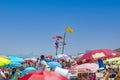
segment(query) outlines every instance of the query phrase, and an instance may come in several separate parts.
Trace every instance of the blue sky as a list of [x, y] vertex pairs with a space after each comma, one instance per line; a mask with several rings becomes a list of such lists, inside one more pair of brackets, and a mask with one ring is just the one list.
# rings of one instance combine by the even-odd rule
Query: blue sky
[[[0, 51], [1, 55], [8, 55], [29, 56], [38, 56], [42, 54], [55, 54], [54, 39], [51, 38], [54, 36], [59, 35], [63, 36], [64, 31], [65, 33], [65, 28], [67, 25], [71, 27], [74, 31], [74, 34], [70, 35], [72, 34], [67, 33], [66, 40], [67, 45], [66, 45], [65, 49], [65, 53], [68, 54], [76, 54], [80, 52], [84, 52], [87, 50], [99, 48], [106, 48], [115, 49], [120, 47], [120, 21], [120, 1], [118, 0], [1, 0], [0, 3]], [[59, 53], [61, 53], [61, 48], [60, 46]]]

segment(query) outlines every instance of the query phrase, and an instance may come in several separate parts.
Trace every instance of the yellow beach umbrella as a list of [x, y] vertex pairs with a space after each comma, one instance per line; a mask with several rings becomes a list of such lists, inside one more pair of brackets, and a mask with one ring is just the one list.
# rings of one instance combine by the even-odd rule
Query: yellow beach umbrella
[[105, 60], [109, 62], [116, 61], [120, 61], [120, 57], [115, 57], [117, 58], [112, 58]]
[[119, 61], [115, 64], [120, 65], [120, 61]]
[[10, 62], [10, 59], [4, 56], [0, 56], [0, 66], [4, 66], [5, 65], [10, 64], [11, 60]]
[[0, 62], [0, 66], [4, 66], [4, 63]]

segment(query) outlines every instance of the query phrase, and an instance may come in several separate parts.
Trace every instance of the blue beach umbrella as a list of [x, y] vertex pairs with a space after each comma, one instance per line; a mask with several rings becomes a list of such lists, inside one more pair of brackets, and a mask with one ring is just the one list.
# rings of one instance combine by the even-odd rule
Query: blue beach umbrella
[[37, 71], [37, 69], [33, 67], [27, 67], [29, 68], [25, 68], [22, 72], [20, 76], [22, 77], [23, 76], [31, 72], [33, 72]]
[[19, 62], [15, 61], [10, 61], [12, 62], [8, 65], [6, 66], [11, 67], [13, 67], [14, 68], [22, 66], [23, 65]]
[[25, 61], [23, 59], [16, 56], [8, 56], [8, 57], [11, 61], [9, 65], [6, 65], [6, 66], [15, 68], [23, 65], [20, 63]]
[[49, 62], [48, 65], [50, 68], [55, 69], [57, 67], [62, 67], [60, 63], [56, 62]]
[[51, 59], [56, 60], [59, 58], [56, 56], [55, 56]]
[[45, 61], [48, 62], [52, 62], [54, 60], [52, 59], [45, 58]]
[[8, 59], [9, 57], [12, 62], [16, 61], [22, 63], [20, 62], [24, 62], [24, 59], [20, 58], [16, 56], [9, 56]]

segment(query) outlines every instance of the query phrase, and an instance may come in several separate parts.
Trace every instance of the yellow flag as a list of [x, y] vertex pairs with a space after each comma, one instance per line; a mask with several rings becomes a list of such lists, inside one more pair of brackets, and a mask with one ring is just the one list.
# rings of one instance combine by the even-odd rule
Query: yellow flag
[[69, 33], [74, 33], [73, 29], [71, 29], [71, 28], [67, 26], [66, 29]]

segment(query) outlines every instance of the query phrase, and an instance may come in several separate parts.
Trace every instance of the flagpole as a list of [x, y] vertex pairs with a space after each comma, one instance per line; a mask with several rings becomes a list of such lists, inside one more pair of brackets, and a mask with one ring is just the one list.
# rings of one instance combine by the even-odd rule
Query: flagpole
[[66, 32], [64, 32], [63, 44], [62, 50], [62, 54], [64, 54], [64, 48], [65, 44]]

